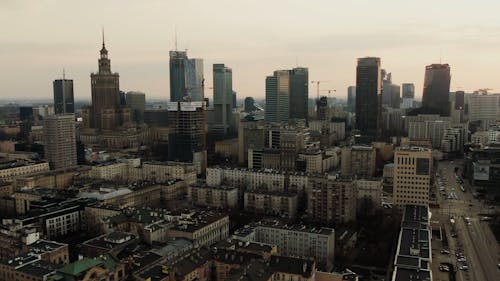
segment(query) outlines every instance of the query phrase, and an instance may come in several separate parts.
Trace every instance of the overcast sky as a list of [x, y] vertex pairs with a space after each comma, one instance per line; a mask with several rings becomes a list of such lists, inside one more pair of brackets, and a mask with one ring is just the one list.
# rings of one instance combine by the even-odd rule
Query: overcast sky
[[[179, 49], [188, 49], [188, 57], [204, 58], [206, 85], [212, 86], [212, 63], [224, 63], [233, 69], [233, 86], [241, 99], [247, 96], [264, 97], [265, 77], [277, 69], [288, 69], [298, 65], [308, 67], [310, 80], [329, 80], [321, 85], [322, 89], [336, 89], [338, 97], [345, 98], [348, 86], [355, 84], [356, 58], [367, 56], [381, 56], [382, 67], [392, 74], [394, 83], [414, 82], [417, 97], [421, 96], [425, 65], [441, 61], [450, 64], [452, 76], [451, 90], [461, 89], [471, 91], [480, 88], [493, 88], [495, 93], [500, 91], [500, 1], [437, 0], [391, 1], [387, 0], [325, 1], [304, 0], [300, 1], [188, 0], [177, 1], [157, 0], [0, 0], [0, 99], [52, 98], [52, 80], [62, 77], [62, 68], [66, 68], [66, 77], [74, 80], [76, 99], [90, 99], [90, 72], [96, 71], [98, 54], [101, 44], [101, 26], [105, 28], [106, 43], [111, 60], [112, 71], [119, 72], [122, 91], [137, 90], [145, 92], [148, 98], [169, 98], [169, 84], [168, 51], [174, 49], [175, 30], [177, 29]], [[310, 84], [310, 97], [315, 96], [316, 87]]]

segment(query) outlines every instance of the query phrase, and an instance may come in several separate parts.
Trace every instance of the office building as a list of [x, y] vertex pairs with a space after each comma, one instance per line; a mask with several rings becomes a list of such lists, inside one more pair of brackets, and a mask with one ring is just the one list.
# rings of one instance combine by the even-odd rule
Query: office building
[[233, 101], [232, 78], [232, 70], [223, 64], [213, 64], [213, 79], [214, 97], [215, 119], [216, 117], [215, 126], [215, 130], [219, 131], [225, 134], [230, 130], [230, 125], [234, 122], [232, 121], [233, 117], [232, 113], [233, 107]]
[[258, 150], [264, 148], [266, 144], [266, 140], [268, 133], [266, 125], [264, 120], [255, 118], [250, 115], [242, 119], [241, 118], [238, 128], [238, 163], [243, 164], [248, 161], [248, 149], [256, 149]]
[[63, 74], [63, 79], [58, 79], [53, 82], [54, 98], [54, 108], [55, 114], [71, 114], [75, 113], [74, 104], [73, 79], [66, 79]]
[[204, 110], [205, 110], [203, 102], [172, 102], [168, 104], [169, 116], [173, 132], [169, 134], [169, 143], [168, 156], [169, 160], [176, 161], [194, 163], [197, 167], [198, 173], [202, 173], [205, 169], [206, 165], [206, 152], [205, 139], [206, 130], [204, 122]]
[[141, 92], [130, 91], [125, 94], [126, 104], [131, 110], [132, 112], [132, 118], [134, 122], [140, 123], [144, 122], [145, 100], [145, 94]]
[[199, 185], [189, 185], [187, 188], [187, 197], [188, 201], [197, 206], [210, 207], [222, 209], [227, 209], [234, 208], [238, 207], [238, 189], [235, 187], [226, 186], [222, 186], [210, 187], [206, 185]]
[[451, 105], [449, 100], [450, 80], [451, 82], [450, 67], [448, 64], [433, 64], [426, 66], [423, 92], [421, 113], [428, 114], [437, 114], [441, 116], [450, 116]]
[[394, 164], [393, 178], [394, 187], [393, 189], [394, 205], [417, 205], [428, 206], [432, 171], [432, 152], [430, 149], [419, 147], [401, 147], [396, 149], [394, 157]]
[[246, 97], [244, 101], [244, 111], [248, 113], [255, 111], [255, 101], [253, 97]]
[[45, 155], [52, 169], [67, 168], [72, 167], [77, 165], [76, 135], [75, 122], [75, 116], [71, 113], [66, 115], [57, 115], [46, 117], [44, 120], [44, 133]]
[[364, 58], [359, 58], [358, 61], [356, 77], [356, 124], [355, 128], [360, 131], [361, 135], [374, 136], [379, 135], [380, 107], [381, 109], [380, 98], [382, 86], [381, 75], [381, 63], [380, 58], [372, 57], [368, 57]]
[[349, 112], [355, 112], [356, 110], [356, 86], [349, 86], [348, 88], [347, 103], [347, 107]]
[[321, 96], [316, 102], [316, 116], [317, 120], [327, 120], [328, 116], [328, 101], [326, 96]]
[[307, 119], [308, 105], [308, 68], [295, 68], [291, 70], [278, 70], [274, 72], [273, 76], [266, 77], [266, 101], [265, 118], [267, 122], [287, 122], [290, 118], [299, 119]]
[[402, 97], [401, 108], [406, 109], [412, 108], [414, 107], [415, 95], [415, 87], [413, 83], [403, 83], [402, 86]]
[[382, 69], [382, 105], [385, 105], [389, 107], [395, 108], [399, 108], [400, 104], [400, 86], [392, 83], [392, 74], [390, 73], [386, 73], [386, 71]]
[[467, 99], [468, 109], [468, 113], [469, 121], [473, 122], [476, 121], [481, 121], [481, 126], [483, 130], [487, 130], [491, 123], [496, 123], [497, 120], [500, 120], [500, 94], [487, 94], [476, 93], [468, 95]]
[[203, 59], [188, 59], [186, 51], [176, 51], [170, 51], [170, 102], [191, 101], [196, 101], [200, 102], [203, 101], [202, 95], [203, 71]]
[[457, 110], [461, 110], [465, 109], [465, 92], [463, 91], [456, 91], [454, 97], [455, 95], [454, 104], [454, 109]]
[[293, 68], [290, 72], [290, 106], [289, 104], [290, 112], [290, 119], [308, 119], [308, 87], [309, 83], [308, 76], [308, 68], [299, 67]]

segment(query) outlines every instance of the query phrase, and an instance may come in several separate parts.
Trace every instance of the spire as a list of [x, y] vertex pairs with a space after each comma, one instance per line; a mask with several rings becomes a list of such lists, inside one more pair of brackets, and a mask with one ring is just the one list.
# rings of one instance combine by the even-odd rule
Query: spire
[[105, 48], [105, 40], [104, 27], [102, 27], [102, 47]]
[[177, 46], [178, 48], [177, 39], [177, 28], [175, 28], [175, 51], [179, 50], [178, 49]]

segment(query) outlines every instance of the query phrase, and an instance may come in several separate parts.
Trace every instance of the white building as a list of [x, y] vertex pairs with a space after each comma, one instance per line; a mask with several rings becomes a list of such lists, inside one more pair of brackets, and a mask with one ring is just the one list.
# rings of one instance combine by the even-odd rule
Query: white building
[[191, 185], [187, 187], [187, 197], [189, 201], [193, 204], [200, 206], [205, 206], [219, 208], [233, 208], [237, 207], [238, 203], [238, 189], [234, 187], [224, 186], [212, 187], [204, 185]]
[[397, 148], [395, 152], [394, 159], [393, 184], [394, 204], [399, 205], [411, 205], [409, 204], [428, 206], [432, 168], [432, 152], [430, 149], [418, 147], [407, 147], [403, 148]]

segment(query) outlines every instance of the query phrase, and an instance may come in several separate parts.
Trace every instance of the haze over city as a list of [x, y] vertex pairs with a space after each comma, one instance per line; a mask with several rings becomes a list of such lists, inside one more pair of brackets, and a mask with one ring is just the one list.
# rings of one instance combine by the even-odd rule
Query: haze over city
[[[111, 69], [121, 75], [120, 89], [144, 91], [148, 98], [169, 99], [169, 51], [175, 49], [175, 34], [177, 29], [178, 50], [187, 49], [189, 57], [204, 59], [204, 75], [209, 87], [212, 83], [212, 63], [223, 63], [233, 69], [233, 86], [239, 97], [252, 96], [263, 99], [265, 92], [265, 77], [277, 69], [288, 69], [298, 65], [308, 67], [310, 80], [330, 80], [322, 84], [322, 89], [337, 89], [336, 97], [345, 98], [348, 86], [355, 84], [356, 58], [367, 56], [381, 57], [382, 67], [392, 74], [394, 83], [415, 83], [417, 100], [421, 97], [425, 65], [442, 62], [450, 64], [452, 77], [451, 90], [464, 90], [469, 92], [481, 88], [493, 88], [495, 93], [500, 87], [496, 70], [500, 68], [498, 49], [500, 42], [500, 21], [497, 14], [499, 4], [495, 1], [465, 1], [456, 6], [456, 1], [415, 1], [404, 4], [400, 1], [292, 1], [280, 2], [258, 1], [245, 2], [241, 1], [71, 1], [44, 0], [36, 1], [4, 1], [0, 3], [2, 18], [0, 45], [1, 68], [0, 98], [13, 100], [51, 97], [53, 79], [61, 78], [64, 67], [67, 77], [74, 80], [75, 99], [90, 99], [90, 73], [97, 71], [96, 65], [101, 42], [101, 28], [105, 28], [106, 42], [112, 62]], [[315, 97], [316, 86], [310, 84], [308, 96]], [[213, 96], [210, 90], [206, 96]]]

